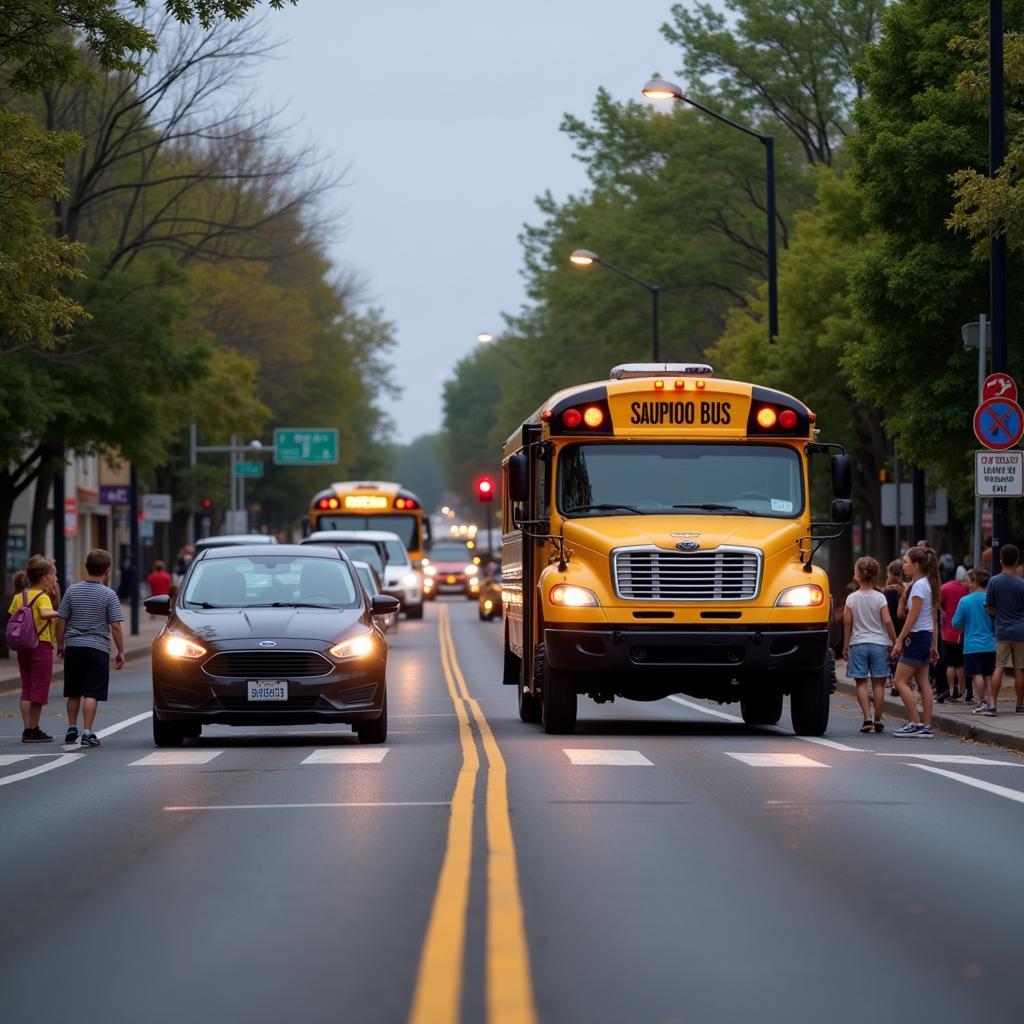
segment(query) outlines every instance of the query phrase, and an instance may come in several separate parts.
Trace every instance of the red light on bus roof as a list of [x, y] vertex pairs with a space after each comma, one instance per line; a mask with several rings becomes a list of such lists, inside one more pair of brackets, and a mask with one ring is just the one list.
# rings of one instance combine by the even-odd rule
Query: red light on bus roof
[[798, 419], [797, 414], [792, 410], [787, 409], [781, 412], [778, 419], [779, 426], [783, 429], [790, 430], [797, 426]]
[[318, 506], [320, 509], [324, 509], [329, 508], [328, 499], [324, 498], [320, 498], [318, 502]]
[[582, 421], [583, 417], [579, 410], [571, 407], [562, 414], [562, 419], [564, 426], [570, 429], [574, 429], [578, 427]]

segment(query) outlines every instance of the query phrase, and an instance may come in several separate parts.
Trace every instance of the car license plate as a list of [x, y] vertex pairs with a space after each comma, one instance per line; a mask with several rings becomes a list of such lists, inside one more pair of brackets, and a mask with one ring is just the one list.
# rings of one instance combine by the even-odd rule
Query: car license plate
[[247, 698], [249, 702], [266, 701], [288, 701], [288, 681], [274, 680], [248, 680], [247, 685]]

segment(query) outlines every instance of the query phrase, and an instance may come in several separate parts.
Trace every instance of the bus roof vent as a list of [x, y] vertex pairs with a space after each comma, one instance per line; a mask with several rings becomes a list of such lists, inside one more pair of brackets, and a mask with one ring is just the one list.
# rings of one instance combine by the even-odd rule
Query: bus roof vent
[[713, 369], [709, 364], [695, 363], [631, 363], [617, 365], [611, 370], [610, 379], [617, 380], [665, 376], [713, 376]]

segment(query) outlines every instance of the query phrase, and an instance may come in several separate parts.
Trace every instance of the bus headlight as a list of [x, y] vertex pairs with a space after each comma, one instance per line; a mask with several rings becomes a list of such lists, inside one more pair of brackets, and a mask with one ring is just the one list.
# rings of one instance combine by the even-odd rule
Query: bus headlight
[[821, 587], [813, 584], [809, 584], [787, 589], [781, 593], [776, 602], [776, 607], [791, 608], [808, 608], [821, 606], [824, 602], [824, 593]]
[[204, 656], [208, 652], [204, 647], [185, 637], [178, 635], [169, 635], [164, 644], [164, 651], [168, 656], [176, 658], [196, 659]]
[[365, 657], [373, 651], [374, 645], [373, 638], [367, 634], [363, 634], [341, 642], [330, 648], [329, 653], [337, 659], [345, 659]]
[[549, 599], [552, 604], [564, 607], [599, 607], [598, 597], [591, 591], [574, 585], [564, 584], [557, 584], [550, 590]]

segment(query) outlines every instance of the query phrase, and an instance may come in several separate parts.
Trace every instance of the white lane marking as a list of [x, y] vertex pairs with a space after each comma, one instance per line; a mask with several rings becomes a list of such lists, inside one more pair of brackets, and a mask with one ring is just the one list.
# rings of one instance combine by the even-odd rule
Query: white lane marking
[[726, 752], [728, 756], [754, 767], [816, 768], [826, 768], [830, 766], [800, 754], [790, 753], [748, 753]]
[[301, 764], [380, 764], [388, 752], [389, 748], [357, 748], [318, 749], [314, 751], [303, 760]]
[[907, 766], [949, 778], [961, 783], [1019, 803], [1024, 803], [1024, 792], [1019, 791], [977, 779], [948, 770], [920, 764], [908, 764]]
[[47, 763], [4, 778], [0, 779], [0, 786], [8, 785], [52, 770], [82, 758], [83, 754], [66, 753]]
[[876, 752], [877, 756], [902, 758], [909, 757], [916, 758], [934, 763], [995, 766], [1024, 767], [1024, 763], [993, 760], [972, 755], [952, 754], [914, 753], [902, 751], [898, 752]]
[[396, 801], [394, 802], [350, 802], [261, 804], [243, 805], [199, 805], [165, 806], [163, 810], [173, 812], [219, 810], [241, 810], [331, 808], [385, 808], [408, 807], [450, 807], [450, 801]]
[[129, 766], [163, 766], [202, 765], [208, 763], [225, 751], [222, 750], [166, 750], [153, 752], [129, 764]]
[[586, 766], [654, 766], [651, 762], [637, 750], [603, 749], [563, 748], [564, 753], [573, 765]]
[[787, 737], [793, 738], [821, 746], [846, 752], [873, 753], [873, 752], [864, 748], [853, 747], [839, 742], [822, 738], [797, 736], [786, 733]]
[[676, 695], [670, 695], [668, 699], [697, 711], [728, 721], [738, 723], [742, 723], [742, 717], [715, 710], [694, 702], [687, 700]]
[[0, 766], [8, 766], [23, 760], [26, 760], [36, 756], [43, 756], [42, 752], [32, 754], [4, 755], [0, 756]]
[[148, 711], [109, 726], [97, 732], [96, 735], [101, 739], [152, 717], [152, 711]]

